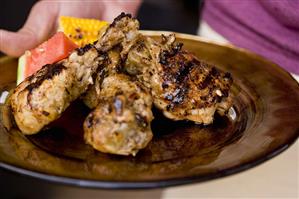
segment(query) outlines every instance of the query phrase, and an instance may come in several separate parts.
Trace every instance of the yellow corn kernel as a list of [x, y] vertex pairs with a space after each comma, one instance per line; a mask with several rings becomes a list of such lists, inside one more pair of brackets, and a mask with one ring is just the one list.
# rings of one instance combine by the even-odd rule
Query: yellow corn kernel
[[104, 27], [108, 25], [108, 22], [94, 19], [89, 19], [79, 18], [64, 16], [60, 16], [59, 21], [59, 26], [58, 31], [60, 31], [64, 32], [66, 36], [67, 36], [75, 43], [79, 46], [83, 46], [87, 44], [92, 43], [97, 40], [98, 35], [100, 30]]

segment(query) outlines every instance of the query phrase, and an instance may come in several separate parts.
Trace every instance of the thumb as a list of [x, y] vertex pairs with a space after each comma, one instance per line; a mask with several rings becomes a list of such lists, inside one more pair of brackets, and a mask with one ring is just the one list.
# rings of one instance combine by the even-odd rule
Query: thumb
[[[57, 3], [53, 2], [45, 1], [41, 1], [36, 3], [32, 9], [28, 18], [24, 26], [17, 32], [12, 32], [4, 30], [0, 30], [0, 51], [12, 56], [19, 56], [23, 54], [26, 50], [31, 49], [35, 47], [51, 35], [55, 28], [58, 11], [58, 7]], [[48, 9], [50, 5], [51, 9]]]
[[17, 32], [17, 33], [4, 30], [0, 30], [0, 51], [12, 56], [18, 56], [22, 55], [25, 51], [25, 50], [33, 48], [38, 42], [38, 40], [34, 32], [24, 29], [24, 30]]

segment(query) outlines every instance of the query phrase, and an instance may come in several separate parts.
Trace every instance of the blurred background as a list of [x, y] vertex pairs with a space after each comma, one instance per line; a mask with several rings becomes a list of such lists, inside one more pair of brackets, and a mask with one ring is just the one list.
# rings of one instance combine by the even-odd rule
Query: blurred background
[[[152, 30], [164, 30], [180, 32], [192, 34], [196, 34], [199, 22], [200, 11], [203, 4], [203, 0], [144, 0], [141, 6], [137, 17], [141, 23], [141, 29]], [[1, 0], [0, 15], [0, 29], [5, 29], [13, 31], [16, 31], [21, 28], [25, 21], [29, 13], [31, 8], [36, 1], [37, 0]]]

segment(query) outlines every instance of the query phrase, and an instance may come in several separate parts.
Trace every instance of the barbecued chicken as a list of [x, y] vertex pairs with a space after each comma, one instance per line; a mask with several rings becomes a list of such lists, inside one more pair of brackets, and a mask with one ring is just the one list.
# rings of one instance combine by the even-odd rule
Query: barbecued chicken
[[135, 43], [139, 37], [140, 34], [138, 30], [139, 30], [139, 23], [137, 19], [133, 18], [132, 18], [130, 14], [121, 13], [118, 17], [115, 18], [113, 22], [103, 34], [99, 36], [99, 40], [95, 45], [95, 47], [101, 51], [107, 52], [109, 50], [118, 45], [122, 48], [120, 54], [122, 59], [124, 59], [128, 53], [130, 49]]
[[47, 65], [33, 75], [23, 81], [15, 90], [11, 97], [11, 106], [15, 120], [20, 130], [25, 134], [33, 134], [38, 132], [46, 125], [58, 118], [65, 109], [89, 87], [87, 86], [93, 83], [91, 76], [104, 59], [104, 57], [99, 55], [95, 48], [92, 48], [82, 55], [77, 51], [73, 52], [70, 57], [52, 65]]
[[130, 50], [125, 65], [127, 72], [131, 75], [135, 75], [141, 83], [151, 90], [155, 106], [163, 111], [164, 115], [169, 118], [175, 120], [190, 120], [199, 123], [208, 124], [212, 122], [215, 111], [217, 111], [221, 114], [228, 110], [231, 105], [231, 99], [229, 95], [230, 87], [232, 83], [232, 79], [229, 73], [224, 73], [212, 66], [198, 60], [195, 56], [188, 52], [181, 50], [182, 44], [174, 44], [175, 40], [174, 34], [167, 37], [162, 35], [162, 41], [159, 43], [148, 37], [141, 37], [135, 46]]
[[68, 58], [51, 65], [47, 65], [19, 85], [15, 90], [10, 99], [12, 109], [17, 125], [24, 134], [35, 134], [45, 126], [59, 117], [64, 110], [76, 99], [83, 94], [84, 102], [93, 109], [84, 122], [84, 138], [86, 142], [96, 149], [102, 152], [125, 155], [134, 155], [148, 144], [153, 136], [150, 125], [153, 119], [152, 104], [161, 109], [166, 117], [176, 120], [189, 120], [201, 123], [208, 124], [212, 122], [215, 110], [223, 114], [231, 105], [229, 90], [232, 83], [232, 79], [229, 73], [224, 73], [211, 66], [200, 61], [189, 52], [181, 50], [182, 44], [175, 44], [175, 35], [162, 36], [162, 41], [159, 43], [148, 37], [141, 35], [138, 31], [140, 23], [129, 15], [122, 14], [115, 19], [113, 23], [100, 33], [99, 40], [93, 44], [88, 45], [73, 52]]
[[[107, 56], [105, 52], [120, 44], [126, 45], [129, 41], [135, 38], [136, 29], [138, 29], [139, 25], [138, 21], [131, 18], [131, 16], [122, 13], [103, 33], [98, 41], [93, 45], [88, 45], [82, 48], [76, 50], [67, 58], [57, 63], [45, 66], [39, 71], [23, 81], [15, 90], [11, 98], [11, 105], [14, 117], [17, 124], [21, 131], [25, 134], [33, 134], [38, 132], [45, 126], [59, 117], [64, 110], [77, 98], [88, 89], [89, 85], [93, 84], [93, 79], [92, 77], [105, 62]], [[127, 48], [123, 48], [124, 53]]]
[[121, 74], [113, 74], [103, 79], [101, 86], [100, 97], [99, 103], [93, 111], [89, 114], [84, 123], [84, 135], [85, 141], [96, 149], [102, 152], [124, 155], [135, 155], [138, 151], [146, 146], [152, 138], [153, 136], [150, 125], [153, 118], [151, 109], [152, 107], [152, 98], [148, 91], [145, 90], [140, 87], [137, 82], [132, 81], [127, 75]]
[[[138, 151], [146, 146], [152, 138], [153, 135], [151, 129], [150, 124], [153, 118], [152, 109], [152, 98], [149, 91], [141, 88], [138, 82], [132, 80], [129, 76], [122, 74], [123, 68], [122, 62], [131, 48], [135, 43], [139, 35], [138, 30], [138, 26], [133, 26], [136, 28], [131, 28], [129, 36], [123, 38], [122, 42], [117, 46], [107, 52], [108, 56], [104, 67], [94, 76], [95, 84], [91, 85], [83, 98], [86, 105], [94, 109], [88, 116], [84, 123], [84, 135], [85, 141], [99, 151], [109, 153], [123, 155], [135, 155]], [[133, 18], [132, 22], [137, 22]], [[114, 34], [118, 34], [116, 31]]]
[[84, 103], [91, 109], [95, 108], [99, 102], [101, 98], [101, 93], [100, 95], [101, 89], [101, 85], [104, 79], [105, 78], [109, 75], [115, 74], [119, 72], [121, 59], [120, 55], [121, 49], [120, 51], [120, 47], [115, 47], [117, 48], [112, 49], [107, 52], [107, 59], [104, 64], [100, 66], [98, 70], [93, 76], [94, 84], [89, 86], [88, 90], [86, 91], [82, 97]]
[[[128, 15], [123, 13], [118, 16], [110, 26], [109, 26], [107, 31], [102, 31], [99, 35], [99, 42], [97, 42], [96, 47], [99, 49], [106, 50], [108, 57], [107, 61], [103, 64], [93, 76], [94, 84], [89, 86], [89, 88], [86, 92], [82, 97], [83, 101], [88, 107], [92, 109], [99, 103], [100, 97], [100, 90], [103, 79], [109, 75], [116, 74], [121, 72], [122, 68], [121, 64], [126, 57], [131, 47], [135, 44], [138, 39], [140, 35], [139, 31], [139, 22], [135, 19]], [[123, 18], [126, 19], [125, 23], [119, 23], [118, 21]], [[113, 46], [113, 48], [109, 47]]]
[[84, 123], [84, 135], [85, 141], [96, 149], [102, 152], [123, 155], [135, 155], [138, 151], [146, 146], [153, 136], [150, 125], [153, 118], [151, 109], [152, 107], [152, 98], [149, 91], [143, 90], [136, 81], [132, 81], [129, 76], [120, 73], [122, 69], [121, 67], [120, 48], [115, 48], [108, 51], [108, 58], [105, 66], [97, 74], [95, 78], [95, 84], [90, 87], [83, 98], [84, 102], [92, 109], [94, 109], [88, 116]]

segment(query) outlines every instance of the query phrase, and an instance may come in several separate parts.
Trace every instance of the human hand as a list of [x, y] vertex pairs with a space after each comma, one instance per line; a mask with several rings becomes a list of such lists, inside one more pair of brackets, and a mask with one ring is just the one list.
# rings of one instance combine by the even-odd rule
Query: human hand
[[58, 19], [60, 15], [84, 18], [92, 18], [110, 21], [122, 12], [126, 12], [135, 14], [141, 2], [140, 0], [128, 1], [119, 0], [111, 1], [94, 1], [86, 0], [88, 1], [79, 0], [70, 2], [70, 1], [57, 0], [53, 1], [48, 0], [44, 0], [36, 3], [31, 10], [26, 22], [22, 28], [17, 32], [12, 32], [4, 30], [0, 30], [0, 51], [12, 56], [21, 56], [26, 50], [34, 48], [56, 32], [58, 25]]

